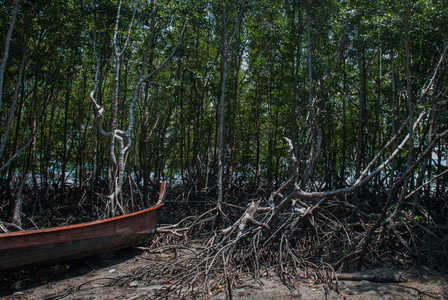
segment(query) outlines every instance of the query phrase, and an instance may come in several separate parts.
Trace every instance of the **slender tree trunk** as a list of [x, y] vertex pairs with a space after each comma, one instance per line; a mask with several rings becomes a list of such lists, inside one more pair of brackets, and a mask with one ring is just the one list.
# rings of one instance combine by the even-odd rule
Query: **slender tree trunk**
[[[397, 120], [396, 111], [396, 99], [395, 76], [394, 55], [393, 40], [391, 35], [390, 40], [390, 47], [391, 69], [391, 124], [392, 136], [395, 136], [397, 131], [396, 126], [396, 118]], [[389, 178], [389, 188], [392, 188], [393, 184], [395, 180], [396, 164], [396, 160], [394, 157], [391, 163], [391, 169]], [[394, 142], [392, 148], [396, 149], [398, 145], [398, 142]]]
[[73, 78], [72, 80], [73, 76], [72, 71], [68, 73], [72, 75], [71, 77], [70, 75], [68, 80], [66, 90], [65, 100], [64, 119], [64, 132], [63, 151], [61, 171], [61, 184], [62, 188], [65, 188], [66, 180], [66, 168], [68, 159], [67, 158], [67, 144], [69, 139], [68, 136], [68, 127], [69, 109], [70, 101], [72, 86]]
[[236, 150], [237, 128], [237, 112], [239, 107], [238, 103], [239, 89], [239, 76], [241, 68], [243, 52], [244, 49], [242, 48], [239, 35], [240, 31], [238, 29], [238, 35], [237, 42], [235, 47], [236, 49], [237, 59], [235, 68], [233, 76], [233, 105], [232, 109], [231, 132], [231, 141], [229, 149], [229, 156], [228, 165], [229, 163], [228, 172], [228, 188], [230, 188], [232, 184], [233, 180], [234, 167], [236, 158], [237, 148]]
[[20, 228], [22, 228], [22, 224], [21, 219], [23, 203], [23, 190], [26, 182], [28, 178], [28, 174], [27, 174], [25, 175], [24, 175], [21, 181], [18, 191], [16, 192], [15, 199], [15, 205], [13, 215], [13, 224], [14, 224]]
[[[428, 137], [428, 144], [432, 144], [431, 143], [434, 137], [434, 131], [437, 126], [437, 122], [439, 115], [439, 106], [440, 105], [436, 104], [432, 107], [429, 119], [429, 124], [428, 128], [427, 133], [428, 134], [424, 133], [421, 139], [420, 145], [419, 149], [424, 149], [426, 136]], [[431, 168], [429, 168], [431, 161], [432, 157], [427, 157], [422, 163], [420, 169], [417, 174], [416, 182], [415, 186], [418, 188], [422, 185], [426, 172]], [[422, 194], [422, 189], [413, 194], [413, 204], [412, 212], [414, 215], [418, 213], [420, 195]]]
[[[30, 27], [28, 26], [24, 44], [23, 53], [17, 77], [17, 80], [12, 99], [12, 102], [9, 111], [9, 115], [5, 131], [2, 136], [0, 148], [0, 159], [2, 158], [11, 127], [14, 115], [15, 109], [16, 104], [22, 84], [23, 78], [23, 74], [26, 64], [28, 45]], [[0, 88], [0, 95], [2, 92]], [[15, 147], [14, 149], [13, 151], [15, 151]]]
[[322, 147], [322, 133], [319, 125], [317, 119], [314, 109], [314, 105], [313, 78], [312, 49], [311, 25], [310, 6], [308, 0], [305, 1], [306, 17], [307, 32], [308, 70], [308, 111], [310, 118], [312, 131], [312, 140], [311, 147], [309, 155], [308, 164], [306, 168], [303, 173], [303, 177], [299, 185], [304, 190], [306, 186], [312, 178], [318, 162], [321, 153]]
[[[339, 177], [339, 181], [341, 185], [345, 185], [345, 172], [346, 168], [347, 146], [347, 111], [346, 98], [342, 96], [342, 123], [343, 121], [342, 128], [342, 156], [341, 160], [342, 160], [340, 173]], [[344, 57], [342, 58], [343, 62], [343, 86], [345, 92], [347, 89], [347, 81], [346, 62], [346, 58]]]
[[[378, 71], [377, 78], [377, 94], [375, 100], [375, 118], [374, 133], [372, 141], [370, 160], [374, 158], [376, 153], [379, 151], [381, 143], [381, 127], [382, 129], [381, 120], [380, 110], [381, 104], [381, 93], [382, 71], [382, 46], [380, 41], [380, 45], [378, 47], [378, 52], [377, 73]], [[379, 173], [375, 180], [375, 184], [379, 186], [380, 180], [380, 175]]]
[[273, 177], [273, 139], [272, 116], [272, 87], [271, 68], [271, 64], [269, 64], [269, 70], [268, 68], [269, 75], [267, 79], [267, 89], [268, 87], [267, 94], [268, 116], [268, 147], [267, 164], [268, 162], [267, 171], [267, 179], [269, 187], [269, 192], [272, 187]]
[[2, 102], [3, 86], [5, 69], [9, 54], [10, 47], [10, 43], [15, 25], [17, 15], [18, 11], [19, 0], [14, 0], [13, 12], [12, 13], [11, 20], [8, 31], [6, 35], [2, 60], [0, 64], [0, 107], [1, 109]]
[[[32, 140], [31, 149], [31, 156], [32, 158], [31, 163], [32, 179], [36, 197], [36, 202], [40, 201], [38, 197], [39, 193], [39, 187], [37, 177], [37, 148], [36, 143], [37, 145], [37, 140], [36, 135], [34, 135]], [[39, 82], [38, 74], [35, 74], [34, 82], [33, 95], [33, 117], [32, 126], [33, 132], [37, 132], [37, 117], [38, 95], [38, 80]]]
[[[359, 178], [364, 159], [365, 159], [365, 120], [366, 98], [366, 77], [365, 54], [365, 48], [361, 39], [361, 26], [359, 22], [358, 24], [357, 36], [358, 42], [358, 58], [357, 56], [360, 78], [359, 85], [359, 105], [358, 122], [357, 145], [356, 157], [355, 174], [355, 178]], [[357, 191], [355, 194], [355, 199], [357, 196]]]
[[409, 149], [408, 158], [407, 162], [408, 168], [412, 165], [412, 162], [414, 158], [414, 142], [413, 121], [414, 113], [412, 91], [411, 63], [409, 43], [408, 17], [407, 14], [407, 0], [403, 0], [404, 28], [405, 49], [406, 59], [406, 88], [408, 104], [408, 109], [409, 119], [408, 128], [410, 136], [409, 143]]
[[[291, 31], [291, 39], [293, 42], [293, 48], [291, 52], [291, 60], [290, 71], [292, 90], [291, 117], [291, 138], [294, 146], [298, 149], [298, 115], [297, 100], [298, 96], [297, 95], [298, 91], [296, 76], [296, 65], [299, 62], [296, 62], [296, 50], [298, 43], [297, 43], [295, 18], [296, 14], [296, 1], [294, 0], [292, 2], [292, 15], [290, 23]], [[295, 172], [292, 169], [291, 172]], [[299, 60], [298, 56], [297, 60]]]
[[[21, 110], [17, 110], [17, 115], [15, 123], [15, 130], [13, 142], [12, 151], [16, 151], [19, 138], [20, 129], [21, 129], [22, 110], [20, 109]], [[15, 162], [12, 162], [9, 168], [8, 177], [7, 181], [9, 184], [12, 180], [15, 172], [16, 166]], [[25, 94], [23, 90], [23, 84], [22, 87], [22, 91], [21, 100], [19, 104], [20, 107], [24, 101], [25, 98]], [[29, 163], [29, 159], [30, 155], [28, 155], [27, 160]]]
[[256, 167], [255, 182], [257, 186], [259, 186], [261, 177], [261, 144], [262, 119], [262, 103], [263, 101], [261, 93], [257, 91], [262, 89], [260, 88], [257, 89], [256, 118], [255, 124], [256, 140]]
[[[437, 172], [438, 174], [442, 173], [442, 172], [444, 168], [442, 168], [442, 163], [443, 151], [442, 147], [443, 147], [442, 141], [439, 141], [437, 147]], [[443, 187], [442, 189], [443, 183], [443, 182], [439, 176], [436, 181], [436, 196], [439, 197], [444, 189]], [[448, 222], [447, 220], [447, 224], [448, 226]]]
[[144, 99], [145, 106], [144, 110], [143, 115], [144, 120], [142, 120], [141, 125], [139, 145], [139, 150], [140, 168], [143, 175], [142, 177], [143, 183], [143, 197], [142, 202], [143, 208], [148, 203], [149, 199], [149, 183], [150, 175], [148, 161], [147, 145], [148, 131], [148, 121], [145, 119], [149, 116], [147, 114], [148, 112], [146, 108], [148, 106], [149, 98], [149, 82], [146, 82], [144, 90]]
[[223, 167], [224, 145], [225, 116], [225, 93], [226, 89], [227, 69], [228, 46], [227, 39], [227, 14], [225, 8], [225, 4], [223, 4], [222, 13], [222, 51], [221, 55], [222, 59], [221, 74], [221, 91], [219, 111], [219, 122], [218, 145], [218, 180], [217, 185], [218, 193], [217, 198], [218, 204], [218, 208], [221, 209], [221, 204], [223, 200]]
[[[407, 94], [408, 114], [408, 122], [407, 126], [409, 133], [409, 143], [407, 161], [407, 165], [406, 169], [409, 169], [413, 163], [414, 155], [414, 135], [413, 124], [414, 114], [412, 94], [411, 83], [411, 67], [409, 43], [408, 23], [407, 16], [407, 1], [403, 0], [403, 12], [404, 34], [405, 45], [406, 65], [406, 90]], [[413, 174], [404, 180], [402, 191], [401, 191], [399, 204], [402, 204], [406, 195], [407, 195], [409, 186], [412, 188], [413, 182]], [[397, 205], [395, 212], [391, 218], [392, 221], [398, 217], [398, 212], [401, 211], [400, 205]]]

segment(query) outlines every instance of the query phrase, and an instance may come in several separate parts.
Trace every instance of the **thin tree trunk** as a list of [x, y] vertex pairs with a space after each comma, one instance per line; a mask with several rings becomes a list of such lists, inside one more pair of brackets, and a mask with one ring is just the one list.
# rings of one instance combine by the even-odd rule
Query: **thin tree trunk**
[[13, 12], [12, 13], [11, 20], [8, 31], [6, 35], [4, 47], [3, 57], [1, 62], [0, 65], [0, 107], [1, 109], [2, 102], [3, 86], [5, 69], [9, 54], [10, 47], [10, 43], [15, 24], [18, 11], [19, 0], [14, 0]]
[[313, 85], [313, 78], [312, 55], [311, 23], [310, 13], [310, 9], [309, 5], [308, 0], [305, 3], [306, 14], [307, 34], [308, 66], [308, 110], [311, 122], [312, 132], [313, 138], [307, 166], [303, 173], [303, 177], [300, 183], [300, 186], [303, 190], [312, 178], [320, 156], [322, 148], [322, 133], [318, 123], [316, 115], [314, 111], [313, 96], [314, 98]]
[[[396, 128], [396, 118], [397, 120], [396, 111], [396, 99], [395, 76], [394, 55], [393, 40], [391, 35], [390, 40], [390, 47], [391, 69], [391, 105], [391, 124], [392, 136], [395, 136], [397, 131]], [[391, 169], [389, 178], [389, 187], [391, 188], [395, 180], [396, 164], [396, 159], [394, 158], [391, 163]], [[397, 142], [394, 142], [393, 147], [393, 149], [396, 149], [398, 145]]]
[[[364, 46], [360, 45], [358, 48], [358, 64], [360, 76], [359, 110], [358, 119], [357, 151], [356, 160], [355, 178], [359, 177], [363, 162], [365, 154], [365, 135], [364, 137], [365, 129], [365, 120], [366, 94], [366, 75]], [[358, 26], [358, 39], [360, 39], [360, 26]]]
[[[375, 99], [375, 118], [374, 133], [372, 141], [371, 152], [370, 156], [372, 159], [380, 148], [381, 142], [381, 118], [380, 112], [381, 102], [381, 93], [382, 71], [382, 46], [380, 41], [378, 52], [378, 57], [377, 68], [378, 76], [376, 84], [377, 84], [377, 95]], [[378, 185], [380, 181], [380, 173], [375, 180], [375, 184]]]
[[[345, 185], [345, 172], [346, 168], [347, 146], [347, 111], [346, 98], [342, 96], [342, 130], [343, 128], [342, 135], [342, 159], [341, 168], [339, 177], [339, 181], [341, 186]], [[347, 73], [345, 67], [346, 69], [346, 59], [347, 58], [343, 57], [343, 87], [345, 92], [347, 89]]]
[[268, 89], [267, 94], [268, 116], [268, 147], [267, 164], [268, 162], [267, 171], [267, 177], [269, 189], [269, 192], [272, 186], [273, 178], [273, 142], [272, 109], [272, 85], [271, 70], [270, 68], [271, 64], [269, 64], [269, 75], [267, 81], [267, 87]]
[[68, 79], [66, 90], [65, 100], [64, 119], [64, 138], [63, 145], [64, 143], [63, 150], [61, 172], [61, 184], [62, 188], [65, 188], [66, 180], [66, 168], [68, 159], [67, 158], [67, 144], [69, 139], [68, 136], [68, 121], [69, 109], [71, 93], [73, 78], [72, 74], [74, 73], [70, 72], [68, 73], [71, 74], [70, 79]]
[[[429, 121], [430, 122], [427, 134], [428, 138], [428, 144], [430, 144], [434, 137], [434, 131], [437, 127], [437, 123], [439, 112], [438, 104], [434, 104], [431, 110]], [[415, 186], [420, 187], [423, 183], [424, 178], [427, 171], [429, 169], [428, 166], [431, 162], [431, 157], [427, 157], [422, 163], [420, 170], [418, 171]], [[419, 204], [419, 200], [422, 190], [417, 190], [413, 195], [413, 204], [412, 212], [414, 215], [418, 213]], [[422, 149], [424, 148], [424, 141], [426, 137], [426, 132], [422, 137], [419, 148]]]
[[[17, 80], [12, 99], [12, 102], [10, 107], [8, 120], [7, 125], [2, 137], [0, 148], [0, 159], [2, 158], [11, 127], [13, 119], [17, 100], [22, 83], [23, 79], [23, 74], [26, 63], [27, 55], [28, 44], [29, 34], [29, 26], [26, 34], [22, 57], [17, 78]], [[2, 92], [0, 88], [0, 95]]]
[[[290, 23], [291, 31], [291, 39], [293, 42], [293, 48], [291, 52], [291, 60], [290, 71], [292, 90], [293, 96], [292, 94], [291, 111], [291, 138], [294, 146], [299, 150], [298, 143], [299, 145], [298, 136], [298, 115], [297, 100], [298, 96], [297, 95], [298, 91], [296, 76], [296, 64], [298, 64], [299, 56], [296, 62], [296, 50], [297, 46], [301, 43], [297, 43], [295, 18], [296, 12], [296, 1], [294, 0], [292, 3], [292, 15]], [[294, 170], [290, 170], [290, 172], [294, 172]], [[297, 53], [300, 55], [300, 52]]]
[[222, 56], [221, 83], [221, 91], [219, 111], [219, 122], [218, 145], [218, 173], [217, 192], [218, 190], [217, 199], [217, 206], [220, 211], [221, 208], [221, 204], [223, 200], [223, 167], [224, 145], [225, 116], [225, 93], [226, 89], [227, 69], [228, 46], [227, 39], [227, 24], [226, 15], [225, 4], [223, 4], [222, 13], [222, 51], [221, 58]]
[[[408, 111], [408, 121], [407, 126], [409, 133], [409, 143], [406, 169], [408, 169], [412, 166], [414, 158], [414, 131], [413, 126], [414, 112], [412, 95], [411, 82], [411, 73], [409, 41], [408, 27], [407, 14], [407, 5], [406, 0], [403, 0], [403, 12], [404, 34], [405, 43], [406, 65], [406, 84]], [[405, 179], [403, 183], [403, 188], [402, 188], [399, 201], [390, 221], [394, 222], [401, 212], [401, 207], [408, 192], [409, 187], [413, 188], [412, 187], [413, 183], [413, 173]]]
[[27, 174], [22, 178], [18, 191], [16, 192], [15, 199], [15, 203], [12, 221], [13, 225], [14, 224], [20, 228], [22, 228], [21, 216], [22, 212], [23, 202], [23, 198], [22, 196], [24, 187], [26, 182], [28, 178], [28, 174]]
[[[412, 92], [411, 62], [409, 43], [408, 17], [407, 14], [407, 0], [403, 0], [404, 34], [405, 43], [406, 65], [406, 88], [408, 104], [408, 109], [409, 119], [408, 128], [410, 136], [409, 143], [409, 149], [407, 161], [407, 168], [411, 167], [414, 157], [414, 133], [412, 123], [414, 116], [414, 112]], [[406, 188], [404, 188], [402, 193], [407, 193]], [[408, 183], [406, 180], [405, 187]], [[413, 174], [410, 178], [413, 179]], [[411, 185], [414, 183], [412, 181]]]
[[243, 50], [241, 46], [239, 35], [238, 37], [236, 45], [237, 60], [234, 72], [233, 89], [234, 94], [233, 95], [233, 106], [232, 110], [231, 131], [231, 136], [232, 136], [230, 145], [229, 150], [229, 156], [228, 165], [229, 163], [228, 172], [228, 188], [230, 188], [232, 184], [233, 180], [234, 167], [236, 158], [236, 154], [237, 124], [238, 99], [239, 93], [239, 74], [241, 69]]

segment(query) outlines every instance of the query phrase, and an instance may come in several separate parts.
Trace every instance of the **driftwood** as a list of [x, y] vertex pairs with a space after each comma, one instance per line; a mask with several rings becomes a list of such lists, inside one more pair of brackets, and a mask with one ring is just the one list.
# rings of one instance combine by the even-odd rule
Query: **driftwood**
[[399, 274], [367, 274], [345, 273], [336, 273], [335, 276], [337, 280], [346, 281], [370, 281], [372, 282], [391, 283], [405, 282], [408, 280]]
[[261, 201], [252, 201], [248, 206], [246, 211], [239, 220], [229, 227], [223, 230], [222, 229], [222, 233], [226, 235], [230, 233], [234, 229], [238, 226], [238, 234], [237, 239], [240, 237], [248, 226], [248, 225], [252, 224], [256, 226], [263, 227], [269, 231], [270, 227], [266, 224], [260, 222], [255, 219], [256, 213], [267, 212], [271, 210], [269, 207], [265, 208], [266, 207], [259, 207]]

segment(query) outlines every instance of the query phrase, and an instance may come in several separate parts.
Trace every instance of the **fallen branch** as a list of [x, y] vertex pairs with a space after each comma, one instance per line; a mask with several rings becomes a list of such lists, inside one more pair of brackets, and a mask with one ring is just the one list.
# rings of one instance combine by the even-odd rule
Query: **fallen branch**
[[256, 226], [262, 227], [270, 231], [270, 227], [266, 224], [260, 222], [255, 219], [255, 215], [260, 212], [267, 212], [271, 210], [271, 208], [259, 207], [260, 201], [252, 201], [248, 206], [246, 211], [239, 220], [229, 227], [223, 230], [222, 229], [222, 233], [226, 235], [230, 233], [234, 229], [237, 227], [239, 228], [238, 234], [236, 239], [238, 239], [249, 225], [252, 224]]
[[376, 275], [368, 274], [361, 274], [337, 273], [335, 275], [338, 280], [353, 281], [369, 281], [373, 282], [390, 283], [394, 283], [405, 282], [408, 280], [399, 274], [374, 274]]

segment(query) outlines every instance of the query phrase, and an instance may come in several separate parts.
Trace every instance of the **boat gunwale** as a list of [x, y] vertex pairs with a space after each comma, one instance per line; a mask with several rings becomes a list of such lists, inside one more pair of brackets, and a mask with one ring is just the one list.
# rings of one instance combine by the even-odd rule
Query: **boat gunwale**
[[15, 237], [19, 236], [23, 237], [31, 235], [56, 232], [82, 228], [85, 227], [89, 227], [93, 225], [112, 223], [119, 220], [123, 219], [130, 218], [155, 210], [164, 205], [164, 203], [159, 203], [149, 208], [139, 211], [131, 213], [110, 218], [106, 219], [87, 222], [76, 224], [68, 225], [57, 227], [52, 227], [36, 229], [30, 229], [22, 231], [3, 233], [0, 234], [0, 241], [2, 238]]

